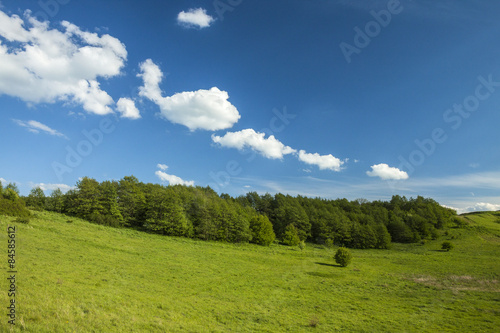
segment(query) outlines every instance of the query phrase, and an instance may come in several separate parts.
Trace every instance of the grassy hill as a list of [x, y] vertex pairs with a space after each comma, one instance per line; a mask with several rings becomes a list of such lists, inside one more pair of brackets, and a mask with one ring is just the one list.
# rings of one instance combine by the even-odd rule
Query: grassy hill
[[[4, 248], [4, 271], [0, 286], [0, 303], [5, 313], [9, 302], [7, 272], [7, 225], [16, 225], [17, 282], [16, 308], [17, 314], [15, 332], [302, 332], [459, 332], [495, 332], [500, 326], [500, 233], [499, 212], [462, 215], [463, 227], [450, 229], [440, 239], [422, 244], [394, 244], [391, 250], [353, 250], [353, 263], [345, 269], [334, 264], [333, 250], [310, 244], [304, 250], [276, 245], [265, 247], [248, 244], [227, 244], [153, 235], [130, 230], [105, 227], [55, 213], [38, 212], [28, 225], [13, 222], [14, 218], [0, 216], [0, 242]], [[450, 240], [456, 247], [450, 252], [439, 251], [443, 240]], [[0, 322], [0, 331], [8, 332], [10, 327], [4, 314]]]

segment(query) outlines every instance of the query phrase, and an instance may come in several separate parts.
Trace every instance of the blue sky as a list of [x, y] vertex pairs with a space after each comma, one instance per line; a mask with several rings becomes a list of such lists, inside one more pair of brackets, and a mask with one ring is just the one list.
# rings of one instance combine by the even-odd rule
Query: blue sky
[[0, 7], [0, 181], [16, 182], [24, 195], [34, 186], [41, 186], [49, 194], [56, 186], [66, 190], [87, 175], [100, 181], [134, 175], [144, 182], [209, 186], [220, 192], [236, 196], [251, 191], [352, 199], [387, 200], [394, 194], [431, 197], [442, 204], [463, 211], [500, 209], [500, 44], [500, 3], [485, 0], [472, 2], [412, 0], [384, 1], [300, 0], [132, 1], [2, 0]]

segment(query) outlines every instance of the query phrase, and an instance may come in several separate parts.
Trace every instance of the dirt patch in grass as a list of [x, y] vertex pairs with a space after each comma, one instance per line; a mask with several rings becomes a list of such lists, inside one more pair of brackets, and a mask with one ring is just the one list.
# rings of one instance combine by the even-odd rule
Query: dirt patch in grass
[[455, 292], [460, 291], [470, 291], [493, 292], [500, 292], [500, 287], [499, 280], [495, 279], [488, 280], [484, 279], [479, 279], [469, 275], [463, 275], [461, 276], [453, 275], [443, 278], [439, 278], [428, 275], [420, 275], [416, 276], [413, 276], [408, 279], [416, 283], [441, 289], [447, 289]]

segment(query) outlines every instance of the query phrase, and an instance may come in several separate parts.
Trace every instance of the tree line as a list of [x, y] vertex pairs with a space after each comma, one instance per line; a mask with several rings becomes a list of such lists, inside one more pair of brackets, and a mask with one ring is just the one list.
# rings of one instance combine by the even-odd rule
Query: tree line
[[274, 240], [290, 246], [305, 241], [321, 244], [333, 244], [353, 248], [388, 248], [391, 242], [417, 242], [423, 239], [435, 239], [456, 214], [453, 210], [443, 207], [432, 199], [419, 196], [414, 199], [396, 195], [389, 201], [377, 201], [337, 199], [333, 200], [280, 194], [275, 195], [252, 192], [236, 197], [225, 194], [219, 195], [209, 187], [175, 185], [171, 186], [140, 182], [135, 176], [128, 176], [118, 181], [104, 181], [100, 183], [94, 179], [86, 177], [78, 181], [75, 188], [64, 194], [57, 188], [49, 197], [39, 188], [33, 188], [28, 196], [23, 198], [27, 206], [36, 209], [44, 209], [82, 218], [94, 223], [117, 227], [126, 227], [159, 234], [228, 242], [250, 242], [269, 246]]

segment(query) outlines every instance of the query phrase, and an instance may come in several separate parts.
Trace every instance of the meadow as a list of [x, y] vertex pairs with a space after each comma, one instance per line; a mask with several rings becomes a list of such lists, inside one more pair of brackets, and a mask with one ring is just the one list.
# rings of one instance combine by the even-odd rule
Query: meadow
[[[500, 326], [500, 213], [485, 213], [462, 216], [463, 227], [449, 229], [439, 239], [413, 244], [393, 244], [390, 250], [351, 250], [354, 261], [347, 267], [337, 266], [333, 258], [336, 248], [329, 249], [317, 244], [307, 244], [305, 249], [274, 244], [268, 247], [251, 244], [231, 244], [149, 234], [133, 230], [106, 227], [52, 212], [37, 212], [28, 224], [16, 223], [14, 217], [0, 216], [0, 244], [5, 248], [0, 289], [0, 304], [6, 315], [9, 301], [8, 293], [7, 252], [7, 225], [16, 225], [16, 263], [17, 267], [16, 326], [9, 325], [7, 315], [1, 316], [0, 331], [7, 332], [321, 332], [497, 332]], [[443, 240], [450, 240], [456, 247], [448, 252], [440, 250]]]

